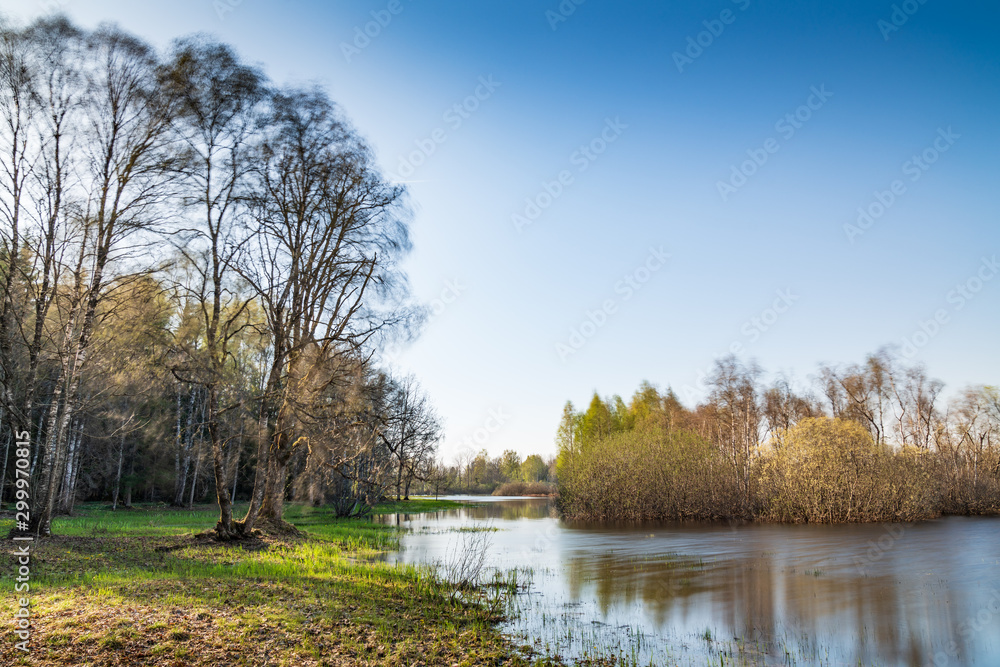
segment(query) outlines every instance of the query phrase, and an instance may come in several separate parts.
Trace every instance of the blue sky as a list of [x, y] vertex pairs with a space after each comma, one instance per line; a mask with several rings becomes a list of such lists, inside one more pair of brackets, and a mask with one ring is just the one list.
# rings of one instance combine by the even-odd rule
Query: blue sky
[[[805, 382], [820, 362], [858, 362], [881, 345], [916, 341], [909, 355], [955, 390], [968, 383], [1000, 383], [1000, 278], [990, 261], [999, 254], [1000, 42], [996, 37], [1000, 8], [989, 2], [760, 2], [756, 0], [656, 3], [381, 0], [349, 3], [183, 0], [167, 3], [66, 0], [61, 8], [84, 26], [110, 19], [161, 47], [182, 34], [205, 31], [233, 44], [278, 82], [324, 84], [376, 150], [385, 170], [408, 182], [414, 209], [414, 251], [407, 264], [415, 294], [438, 311], [415, 344], [394, 355], [398, 366], [417, 375], [447, 422], [446, 458], [465, 445], [551, 454], [562, 403], [585, 404], [592, 392], [630, 394], [644, 378], [696, 400], [698, 375], [737, 344], [742, 357]], [[57, 3], [0, 2], [4, 14], [24, 19], [47, 11]]]

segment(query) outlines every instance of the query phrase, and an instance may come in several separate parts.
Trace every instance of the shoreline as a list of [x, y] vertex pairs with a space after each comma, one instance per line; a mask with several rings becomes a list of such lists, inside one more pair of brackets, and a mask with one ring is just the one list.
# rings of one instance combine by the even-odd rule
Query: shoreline
[[[288, 519], [306, 533], [300, 538], [263, 537], [241, 543], [223, 544], [194, 537], [197, 532], [211, 528], [216, 513], [212, 507], [189, 510], [140, 507], [125, 513], [84, 506], [75, 517], [59, 517], [53, 535], [34, 546], [31, 598], [33, 621], [30, 654], [15, 650], [13, 640], [0, 644], [0, 664], [51, 667], [68, 664], [142, 665], [146, 666], [244, 664], [292, 664], [299, 666], [374, 664], [505, 664], [519, 666], [538, 664], [538, 658], [498, 630], [501, 617], [483, 605], [449, 599], [447, 586], [424, 568], [383, 564], [374, 558], [379, 552], [399, 548], [399, 529], [362, 519], [333, 519], [320, 508], [288, 506]], [[376, 507], [376, 513], [415, 513], [458, 506], [462, 503], [419, 500]], [[10, 590], [0, 600], [0, 613], [11, 618], [17, 602]], [[3, 558], [6, 572], [14, 565], [10, 547]]]

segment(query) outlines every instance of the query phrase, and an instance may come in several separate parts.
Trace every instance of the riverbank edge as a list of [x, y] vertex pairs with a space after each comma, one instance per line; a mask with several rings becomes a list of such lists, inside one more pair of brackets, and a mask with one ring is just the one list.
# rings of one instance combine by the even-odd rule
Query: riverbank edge
[[[185, 516], [183, 510], [140, 508], [122, 513], [90, 507], [76, 517], [64, 518], [56, 525], [67, 533], [33, 544], [31, 558], [30, 623], [32, 634], [29, 654], [16, 649], [17, 637], [8, 630], [0, 647], [0, 664], [46, 666], [73, 664], [130, 665], [336, 665], [489, 664], [555, 666], [563, 662], [535, 655], [528, 647], [520, 647], [498, 629], [501, 619], [481, 605], [450, 602], [442, 582], [423, 569], [379, 563], [372, 556], [398, 545], [399, 530], [364, 520], [323, 519], [321, 508], [291, 518], [306, 534], [299, 538], [261, 538], [240, 544], [219, 544], [191, 534], [150, 535], [166, 521]], [[3, 564], [6, 593], [0, 601], [0, 614], [12, 619], [21, 602], [9, 576], [18, 570], [13, 542], [7, 542]], [[466, 503], [423, 499], [379, 506], [377, 513], [414, 513], [456, 508]], [[207, 530], [215, 518], [211, 507], [196, 512]]]

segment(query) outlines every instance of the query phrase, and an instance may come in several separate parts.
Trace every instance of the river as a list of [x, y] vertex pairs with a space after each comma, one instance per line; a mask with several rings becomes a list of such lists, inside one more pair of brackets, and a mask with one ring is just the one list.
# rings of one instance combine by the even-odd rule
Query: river
[[516, 568], [526, 575], [529, 587], [517, 597], [518, 615], [505, 629], [524, 642], [566, 658], [615, 655], [628, 664], [896, 665], [909, 667], [1000, 664], [1000, 518], [949, 517], [915, 524], [805, 525], [701, 523], [659, 523], [619, 525], [568, 522], [560, 519], [550, 498], [493, 498], [452, 496], [471, 505], [460, 509], [412, 515], [385, 515], [378, 520], [405, 528], [401, 550], [386, 555], [391, 562], [434, 565], [454, 559], [456, 552], [475, 541], [488, 540], [487, 566], [504, 570]]

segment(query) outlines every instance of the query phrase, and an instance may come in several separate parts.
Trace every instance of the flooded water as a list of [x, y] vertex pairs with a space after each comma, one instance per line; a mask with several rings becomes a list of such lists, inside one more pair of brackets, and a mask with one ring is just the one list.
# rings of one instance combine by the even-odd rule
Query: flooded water
[[[895, 665], [913, 667], [956, 665], [1000, 666], [1000, 518], [951, 517], [915, 524], [807, 525], [672, 523], [617, 525], [562, 522], [549, 499], [454, 497], [482, 504], [438, 513], [384, 516], [380, 520], [407, 528], [401, 551], [387, 555], [391, 561], [428, 564], [446, 562], [474, 536], [489, 536], [488, 566], [503, 569], [517, 568], [530, 573], [529, 591], [518, 596], [519, 615], [506, 629], [537, 648], [571, 658], [589, 655], [615, 655], [632, 664]], [[488, 526], [494, 529], [482, 534], [468, 529]]]

